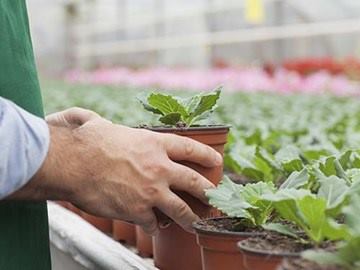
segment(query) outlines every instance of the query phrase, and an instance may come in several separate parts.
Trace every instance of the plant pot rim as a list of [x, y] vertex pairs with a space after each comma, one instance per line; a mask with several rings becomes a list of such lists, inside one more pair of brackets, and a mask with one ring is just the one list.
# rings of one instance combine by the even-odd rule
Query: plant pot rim
[[231, 125], [219, 124], [214, 124], [210, 125], [204, 125], [185, 127], [177, 127], [162, 125], [164, 126], [154, 126], [136, 127], [139, 128], [144, 128], [152, 131], [163, 132], [188, 132], [197, 131], [195, 132], [204, 131], [219, 131], [226, 130], [227, 133], [231, 127]]
[[231, 237], [238, 236], [245, 237], [258, 236], [265, 235], [263, 234], [265, 233], [256, 231], [254, 232], [249, 232], [229, 231], [221, 231], [207, 230], [198, 224], [198, 222], [209, 220], [210, 220], [233, 219], [230, 217], [217, 217], [213, 218], [209, 218], [203, 219], [201, 221], [195, 222], [191, 225], [195, 230], [197, 234], [210, 235], [216, 236]]
[[282, 253], [276, 252], [272, 252], [263, 250], [259, 250], [254, 248], [247, 247], [244, 243], [245, 240], [244, 240], [237, 242], [237, 245], [241, 252], [253, 253], [254, 254], [264, 256], [286, 257], [290, 257], [295, 258], [300, 257], [301, 253], [302, 252], [280, 252]]

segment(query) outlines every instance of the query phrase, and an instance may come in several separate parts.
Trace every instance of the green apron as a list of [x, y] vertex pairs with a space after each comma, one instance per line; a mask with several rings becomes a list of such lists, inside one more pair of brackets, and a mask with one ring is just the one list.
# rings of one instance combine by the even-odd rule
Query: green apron
[[[0, 96], [7, 98], [11, 100], [28, 111], [39, 116], [43, 117], [43, 111], [40, 91], [29, 30], [27, 12], [25, 0], [0, 0]], [[0, 270], [47, 270], [51, 269], [48, 229], [48, 223], [46, 202], [32, 203], [34, 202], [22, 202], [0, 201]]]

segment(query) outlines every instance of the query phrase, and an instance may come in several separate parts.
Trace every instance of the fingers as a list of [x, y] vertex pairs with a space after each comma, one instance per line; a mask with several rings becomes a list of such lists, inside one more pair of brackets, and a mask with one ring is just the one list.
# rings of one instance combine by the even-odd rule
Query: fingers
[[167, 153], [170, 159], [177, 161], [190, 161], [201, 165], [205, 167], [209, 167], [220, 166], [223, 161], [222, 156], [212, 148], [204, 144], [198, 142], [189, 138], [184, 137], [170, 134], [163, 134], [164, 142]]
[[178, 163], [172, 162], [173, 169], [171, 170], [172, 174], [169, 178], [169, 183], [170, 187], [176, 190], [186, 191], [188, 193], [202, 201], [203, 203], [208, 204], [208, 200], [205, 194], [205, 189], [215, 188], [215, 185], [208, 180], [203, 176], [194, 170]]
[[178, 224], [184, 229], [190, 232], [193, 232], [192, 223], [199, 220], [198, 216], [194, 214], [190, 207], [174, 193], [170, 191], [167, 196], [162, 198], [157, 206], [160, 210], [168, 216]]
[[155, 235], [157, 234], [159, 230], [157, 218], [156, 217], [151, 208], [149, 211], [141, 215], [142, 216], [137, 218], [140, 218], [134, 222], [143, 228], [142, 229], [148, 234], [151, 235]]

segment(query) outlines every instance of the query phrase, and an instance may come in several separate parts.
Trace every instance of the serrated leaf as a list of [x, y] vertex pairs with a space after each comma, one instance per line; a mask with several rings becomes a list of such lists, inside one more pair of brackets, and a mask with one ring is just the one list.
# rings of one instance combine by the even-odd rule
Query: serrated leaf
[[161, 111], [162, 114], [165, 115], [172, 113], [178, 113], [183, 117], [181, 118], [186, 118], [188, 114], [184, 107], [176, 98], [169, 95], [167, 95], [159, 93], [152, 93], [148, 96], [147, 100], [149, 105], [157, 110]]
[[254, 225], [260, 225], [267, 221], [272, 211], [271, 203], [267, 202], [262, 199], [262, 195], [272, 193], [274, 189], [274, 185], [261, 182], [253, 184], [248, 184], [244, 186], [233, 183], [226, 175], [217, 188], [208, 190], [206, 192], [210, 204], [220, 210], [228, 216], [242, 218], [249, 220]]
[[195, 96], [185, 99], [183, 99], [182, 103], [186, 109], [187, 111], [190, 115], [194, 113], [195, 109], [198, 107], [201, 100], [201, 95], [195, 95]]
[[206, 117], [210, 111], [211, 112], [214, 110], [218, 100], [219, 99], [222, 87], [219, 87], [214, 91], [210, 93], [200, 95], [200, 100], [197, 105], [189, 116], [188, 124], [190, 125], [197, 122], [198, 121], [203, 119], [205, 113]]
[[234, 183], [225, 175], [223, 179], [220, 183], [217, 188], [213, 189], [206, 190], [206, 195], [209, 199], [210, 204], [226, 214], [231, 217], [250, 218], [245, 210], [252, 206], [244, 200], [241, 196], [242, 187]]
[[138, 101], [143, 105], [144, 109], [153, 113], [156, 114], [164, 115], [161, 111], [153, 107], [149, 104], [148, 103], [147, 98], [148, 100], [148, 94], [144, 93], [142, 93], [137, 96]]
[[293, 188], [289, 189], [281, 189], [276, 192], [277, 193], [271, 194], [267, 194], [262, 197], [265, 199], [274, 202], [278, 202], [286, 200], [298, 200], [303, 198], [306, 196], [314, 196], [309, 190], [303, 189], [296, 189]]

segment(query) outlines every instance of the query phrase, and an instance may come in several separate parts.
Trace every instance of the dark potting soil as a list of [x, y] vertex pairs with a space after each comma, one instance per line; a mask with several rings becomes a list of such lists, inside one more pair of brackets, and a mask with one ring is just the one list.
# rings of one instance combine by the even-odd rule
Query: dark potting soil
[[279, 270], [345, 270], [341, 267], [337, 266], [332, 266], [320, 265], [314, 262], [306, 260], [301, 258], [296, 258], [298, 259], [286, 259], [282, 264]]
[[276, 233], [271, 232], [267, 232], [262, 236], [249, 238], [241, 242], [243, 246], [250, 248], [248, 249], [256, 250], [260, 252], [268, 252], [272, 254], [294, 253], [298, 253], [310, 248], [313, 248], [311, 244], [301, 242], [296, 239], [281, 235]]
[[223, 217], [225, 218], [219, 218], [202, 220], [197, 223], [197, 227], [200, 229], [207, 231], [216, 232], [259, 232], [263, 231], [263, 229], [249, 226], [244, 221], [244, 219], [238, 218], [229, 218]]
[[[249, 238], [241, 242], [244, 246], [250, 248], [248, 249], [256, 250], [260, 252], [268, 252], [271, 254], [281, 254], [288, 253], [286, 254], [292, 253], [296, 254], [306, 250], [315, 247], [309, 242], [302, 242], [299, 240], [283, 235], [277, 233], [275, 232], [267, 231], [264, 235]], [[330, 241], [326, 241], [319, 247], [328, 250], [333, 250], [335, 246], [335, 243]], [[301, 237], [306, 237], [302, 233]]]

